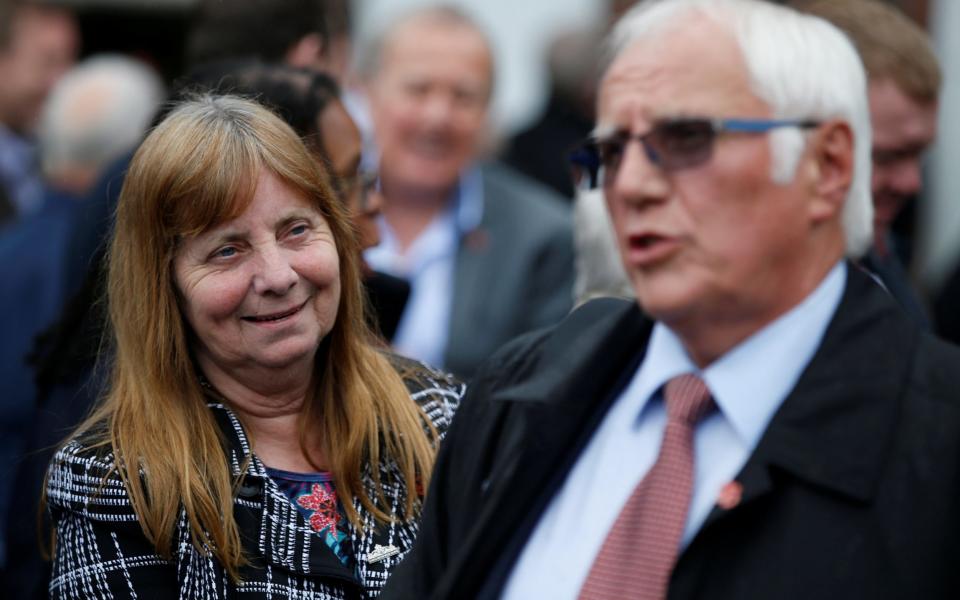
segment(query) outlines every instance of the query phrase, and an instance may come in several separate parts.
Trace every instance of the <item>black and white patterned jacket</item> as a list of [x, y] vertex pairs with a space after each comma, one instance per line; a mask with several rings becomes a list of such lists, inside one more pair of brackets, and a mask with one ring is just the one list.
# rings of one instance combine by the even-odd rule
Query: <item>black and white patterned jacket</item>
[[[409, 550], [418, 532], [418, 522], [378, 524], [370, 512], [354, 501], [367, 535], [362, 535], [352, 524], [347, 525], [356, 569], [344, 567], [278, 486], [267, 475], [263, 463], [252, 454], [244, 429], [232, 411], [220, 403], [210, 405], [224, 435], [234, 476], [238, 476], [246, 462], [246, 474], [234, 502], [234, 515], [239, 525], [244, 552], [252, 564], [241, 569], [241, 582], [235, 585], [220, 564], [197, 550], [191, 542], [190, 528], [183, 509], [177, 524], [173, 561], [163, 560], [145, 538], [120, 477], [110, 470], [115, 457], [106, 450], [94, 451], [74, 439], [56, 454], [49, 469], [47, 488], [48, 504], [57, 537], [50, 590], [51, 598], [175, 598], [188, 599], [257, 598], [337, 599], [377, 597], [392, 569]], [[413, 399], [421, 405], [442, 436], [445, 432], [464, 392], [464, 385], [434, 371], [421, 371], [419, 377], [406, 379]], [[406, 498], [403, 486], [386, 484], [388, 480], [402, 481], [397, 465], [388, 462], [378, 466], [388, 506], [378, 507], [389, 513], [402, 514]], [[362, 475], [369, 496], [377, 502], [370, 464]]]

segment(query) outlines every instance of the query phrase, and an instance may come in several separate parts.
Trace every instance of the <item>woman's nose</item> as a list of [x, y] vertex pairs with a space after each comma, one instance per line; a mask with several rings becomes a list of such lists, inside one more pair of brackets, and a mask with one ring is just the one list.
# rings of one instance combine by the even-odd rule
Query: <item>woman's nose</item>
[[283, 250], [275, 246], [260, 249], [257, 270], [253, 278], [254, 291], [259, 294], [266, 294], [270, 293], [280, 295], [287, 293], [297, 283], [299, 276]]

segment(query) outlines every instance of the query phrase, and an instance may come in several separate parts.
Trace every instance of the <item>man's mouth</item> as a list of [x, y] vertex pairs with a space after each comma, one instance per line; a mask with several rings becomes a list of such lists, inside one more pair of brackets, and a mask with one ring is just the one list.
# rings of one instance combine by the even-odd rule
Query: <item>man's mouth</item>
[[451, 145], [445, 136], [426, 136], [413, 141], [410, 146], [416, 153], [422, 156], [434, 159], [444, 158], [450, 155]]
[[679, 247], [678, 241], [674, 238], [654, 233], [642, 233], [628, 236], [628, 250], [627, 261], [635, 266], [651, 266], [671, 256]]

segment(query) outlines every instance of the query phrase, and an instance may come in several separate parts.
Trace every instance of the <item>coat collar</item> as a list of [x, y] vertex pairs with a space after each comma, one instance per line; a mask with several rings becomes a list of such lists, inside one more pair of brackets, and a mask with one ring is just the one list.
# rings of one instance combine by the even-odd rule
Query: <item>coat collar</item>
[[642, 314], [636, 302], [609, 298], [590, 301], [572, 313], [545, 342], [539, 359], [528, 376], [499, 390], [493, 399], [497, 401], [529, 403], [551, 405], [572, 403], [589, 404], [584, 398], [597, 399], [596, 393], [612, 381], [618, 379], [629, 365], [639, 362], [644, 354], [653, 323]]
[[[466, 597], [486, 585], [486, 575], [493, 565], [511, 563], [519, 549], [510, 541], [525, 537], [523, 530], [536, 524], [530, 519], [541, 512], [549, 499], [562, 482], [581, 448], [591, 436], [619, 387], [627, 383], [623, 373], [632, 373], [643, 354], [651, 323], [642, 316], [635, 302], [604, 299], [590, 302], [573, 312], [547, 337], [536, 361], [529, 363], [520, 358], [513, 382], [491, 391], [490, 401], [506, 410], [506, 422], [499, 434], [489, 478], [481, 486], [479, 493], [486, 496], [469, 535], [462, 540], [445, 579], [437, 585], [444, 590], [438, 597]], [[505, 576], [502, 572], [493, 579]]]
[[855, 501], [867, 501], [874, 495], [889, 451], [919, 334], [892, 299], [868, 276], [851, 265], [843, 298], [818, 350], [793, 389], [775, 415], [751, 457], [737, 478], [744, 487], [743, 502], [773, 488], [772, 475], [775, 470], [788, 473], [815, 486], [843, 495]]
[[[891, 299], [867, 274], [850, 264], [843, 298], [814, 356], [772, 420], [738, 479], [745, 486], [745, 495], [762, 493], [771, 487], [770, 469], [776, 469], [856, 500], [867, 501], [875, 491], [899, 411], [898, 400], [906, 383], [918, 334]], [[558, 449], [572, 440], [557, 431], [566, 422], [570, 433], [600, 419], [581, 421], [590, 409], [577, 415], [575, 407], [606, 402], [599, 412], [601, 417], [614, 394], [601, 383], [616, 380], [628, 364], [636, 365], [642, 359], [652, 326], [633, 302], [605, 300], [590, 303], [569, 317], [571, 321], [580, 313], [579, 326], [560, 327], [545, 343], [542, 354], [529, 376], [496, 392], [494, 400], [565, 408], [551, 411], [558, 418], [530, 421], [528, 433], [532, 440], [554, 438]]]

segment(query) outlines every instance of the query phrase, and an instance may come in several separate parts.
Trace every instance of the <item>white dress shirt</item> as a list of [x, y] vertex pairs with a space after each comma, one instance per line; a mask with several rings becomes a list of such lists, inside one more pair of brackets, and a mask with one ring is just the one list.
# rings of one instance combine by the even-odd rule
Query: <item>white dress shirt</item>
[[846, 279], [846, 264], [840, 261], [807, 299], [739, 344], [702, 370], [695, 367], [677, 336], [661, 323], [655, 323], [645, 357], [634, 376], [612, 405], [566, 479], [545, 510], [518, 559], [504, 589], [503, 598], [514, 600], [534, 598], [575, 599], [608, 533], [630, 495], [656, 460], [666, 420], [661, 388], [673, 376], [694, 372], [704, 379], [719, 409], [699, 423], [694, 438], [695, 461], [693, 494], [681, 545], [686, 547], [706, 519], [724, 485], [735, 478], [758, 443], [769, 422], [796, 383], [816, 351], [842, 297]]
[[480, 225], [483, 211], [483, 189], [480, 171], [475, 168], [462, 174], [457, 188], [446, 209], [436, 217], [405, 251], [401, 252], [396, 236], [382, 215], [378, 222], [382, 243], [364, 252], [364, 257], [373, 269], [407, 279], [411, 285], [411, 291], [392, 342], [394, 349], [401, 354], [417, 359], [436, 367], [443, 367], [449, 332], [453, 298], [456, 258], [462, 237]]

